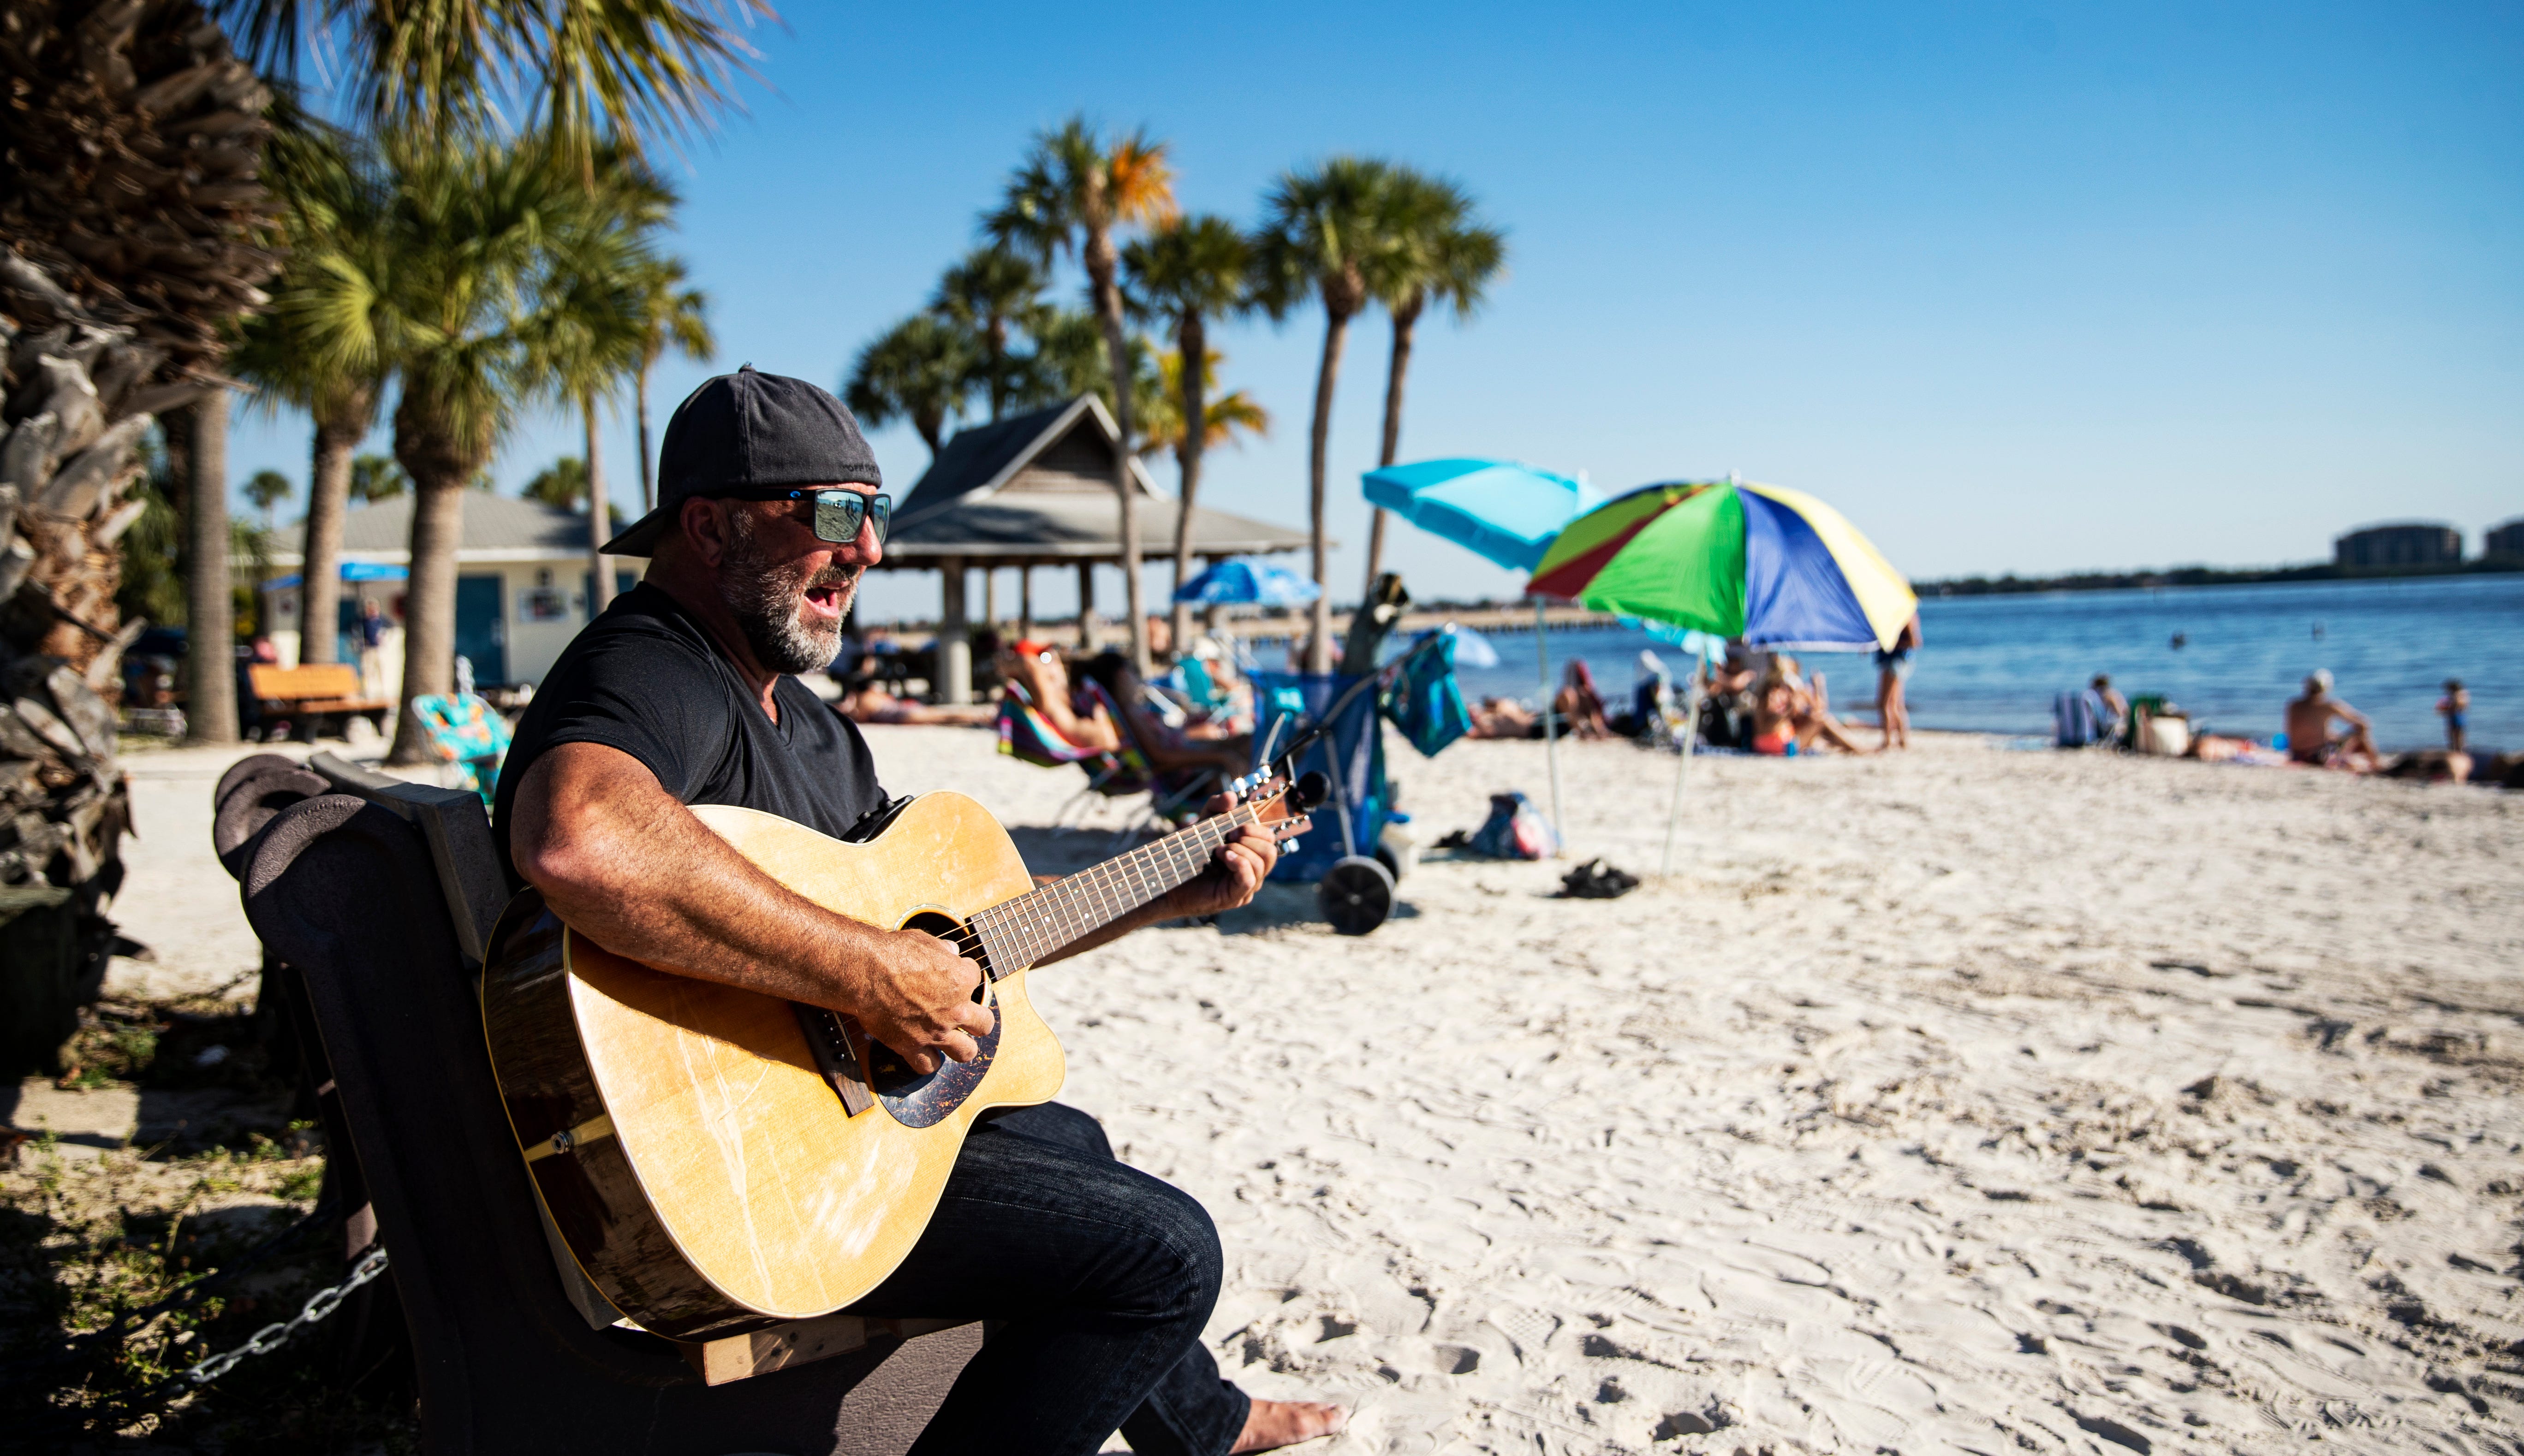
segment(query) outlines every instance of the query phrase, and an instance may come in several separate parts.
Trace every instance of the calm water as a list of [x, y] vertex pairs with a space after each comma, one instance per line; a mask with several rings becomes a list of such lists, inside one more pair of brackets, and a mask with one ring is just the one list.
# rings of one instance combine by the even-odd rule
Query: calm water
[[[2315, 666], [2333, 670], [2337, 695], [2374, 719], [2381, 744], [2392, 749], [2442, 746], [2444, 730], [2434, 710], [2446, 677], [2461, 677], [2472, 692], [2470, 739], [2475, 747], [2524, 749], [2524, 575], [1933, 599], [1922, 602], [1923, 647], [1909, 689], [1914, 724], [1925, 728], [2049, 735], [2053, 695], [2108, 671], [2123, 694], [2161, 694], [2192, 713], [2195, 726], [2263, 738], [2280, 729], [2282, 706]], [[1678, 667], [1680, 653], [1635, 630], [1552, 632], [1553, 671], [1572, 655], [1587, 659], [1609, 699], [1627, 692], [1641, 647], [1657, 649]], [[1502, 666], [1460, 673], [1467, 696], [1535, 697], [1531, 634], [1494, 634]], [[1810, 654], [1803, 660], [1827, 674], [1836, 711], [1871, 724], [1874, 670], [1861, 655]]]

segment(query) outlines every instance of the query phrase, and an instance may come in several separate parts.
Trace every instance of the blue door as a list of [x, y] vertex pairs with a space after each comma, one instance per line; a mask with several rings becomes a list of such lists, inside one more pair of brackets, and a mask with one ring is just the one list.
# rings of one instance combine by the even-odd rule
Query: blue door
[[505, 656], [505, 618], [503, 609], [504, 578], [498, 575], [460, 575], [457, 584], [457, 615], [455, 639], [456, 654], [470, 660], [476, 685], [506, 684], [509, 680]]

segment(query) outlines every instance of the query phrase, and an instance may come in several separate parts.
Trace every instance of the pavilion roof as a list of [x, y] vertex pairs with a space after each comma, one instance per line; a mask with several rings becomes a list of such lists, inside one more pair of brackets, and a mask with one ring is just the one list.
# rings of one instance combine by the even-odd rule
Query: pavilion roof
[[[1117, 559], [1121, 553], [1112, 475], [1119, 429], [1098, 398], [1085, 394], [1067, 403], [959, 431], [943, 449], [898, 509], [886, 546], [887, 564], [915, 568], [934, 567], [945, 558], [963, 557], [976, 565]], [[1212, 557], [1297, 551], [1308, 544], [1304, 532], [1196, 506], [1191, 514], [1194, 555]], [[1144, 462], [1135, 457], [1129, 462], [1140, 502], [1141, 548], [1150, 558], [1172, 554], [1179, 505], [1156, 492]]]

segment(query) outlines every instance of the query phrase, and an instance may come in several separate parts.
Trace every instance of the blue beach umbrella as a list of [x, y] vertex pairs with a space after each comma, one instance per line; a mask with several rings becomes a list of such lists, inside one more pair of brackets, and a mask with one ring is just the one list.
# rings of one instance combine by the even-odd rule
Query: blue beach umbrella
[[[1530, 572], [1569, 521], [1601, 504], [1603, 497], [1584, 481], [1515, 461], [1462, 457], [1383, 467], [1362, 476], [1365, 498], [1373, 505], [1394, 511], [1416, 526], [1468, 549], [1500, 565]], [[1561, 808], [1556, 735], [1550, 716], [1552, 693], [1541, 599], [1535, 599], [1535, 642], [1552, 787], [1553, 829], [1560, 830]]]
[[1240, 557], [1218, 561], [1184, 583], [1172, 600], [1186, 604], [1291, 607], [1311, 603], [1321, 592], [1315, 583], [1284, 567], [1255, 557]]

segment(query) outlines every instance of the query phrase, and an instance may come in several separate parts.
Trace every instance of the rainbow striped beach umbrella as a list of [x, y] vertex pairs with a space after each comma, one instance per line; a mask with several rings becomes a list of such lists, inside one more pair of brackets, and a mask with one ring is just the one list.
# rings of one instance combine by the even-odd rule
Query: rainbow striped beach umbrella
[[1835, 510], [1804, 492], [1732, 480], [1653, 484], [1619, 497], [1568, 523], [1533, 569], [1528, 591], [1608, 611], [1675, 624], [1764, 647], [1820, 651], [1889, 650], [1917, 605], [1905, 578]]

